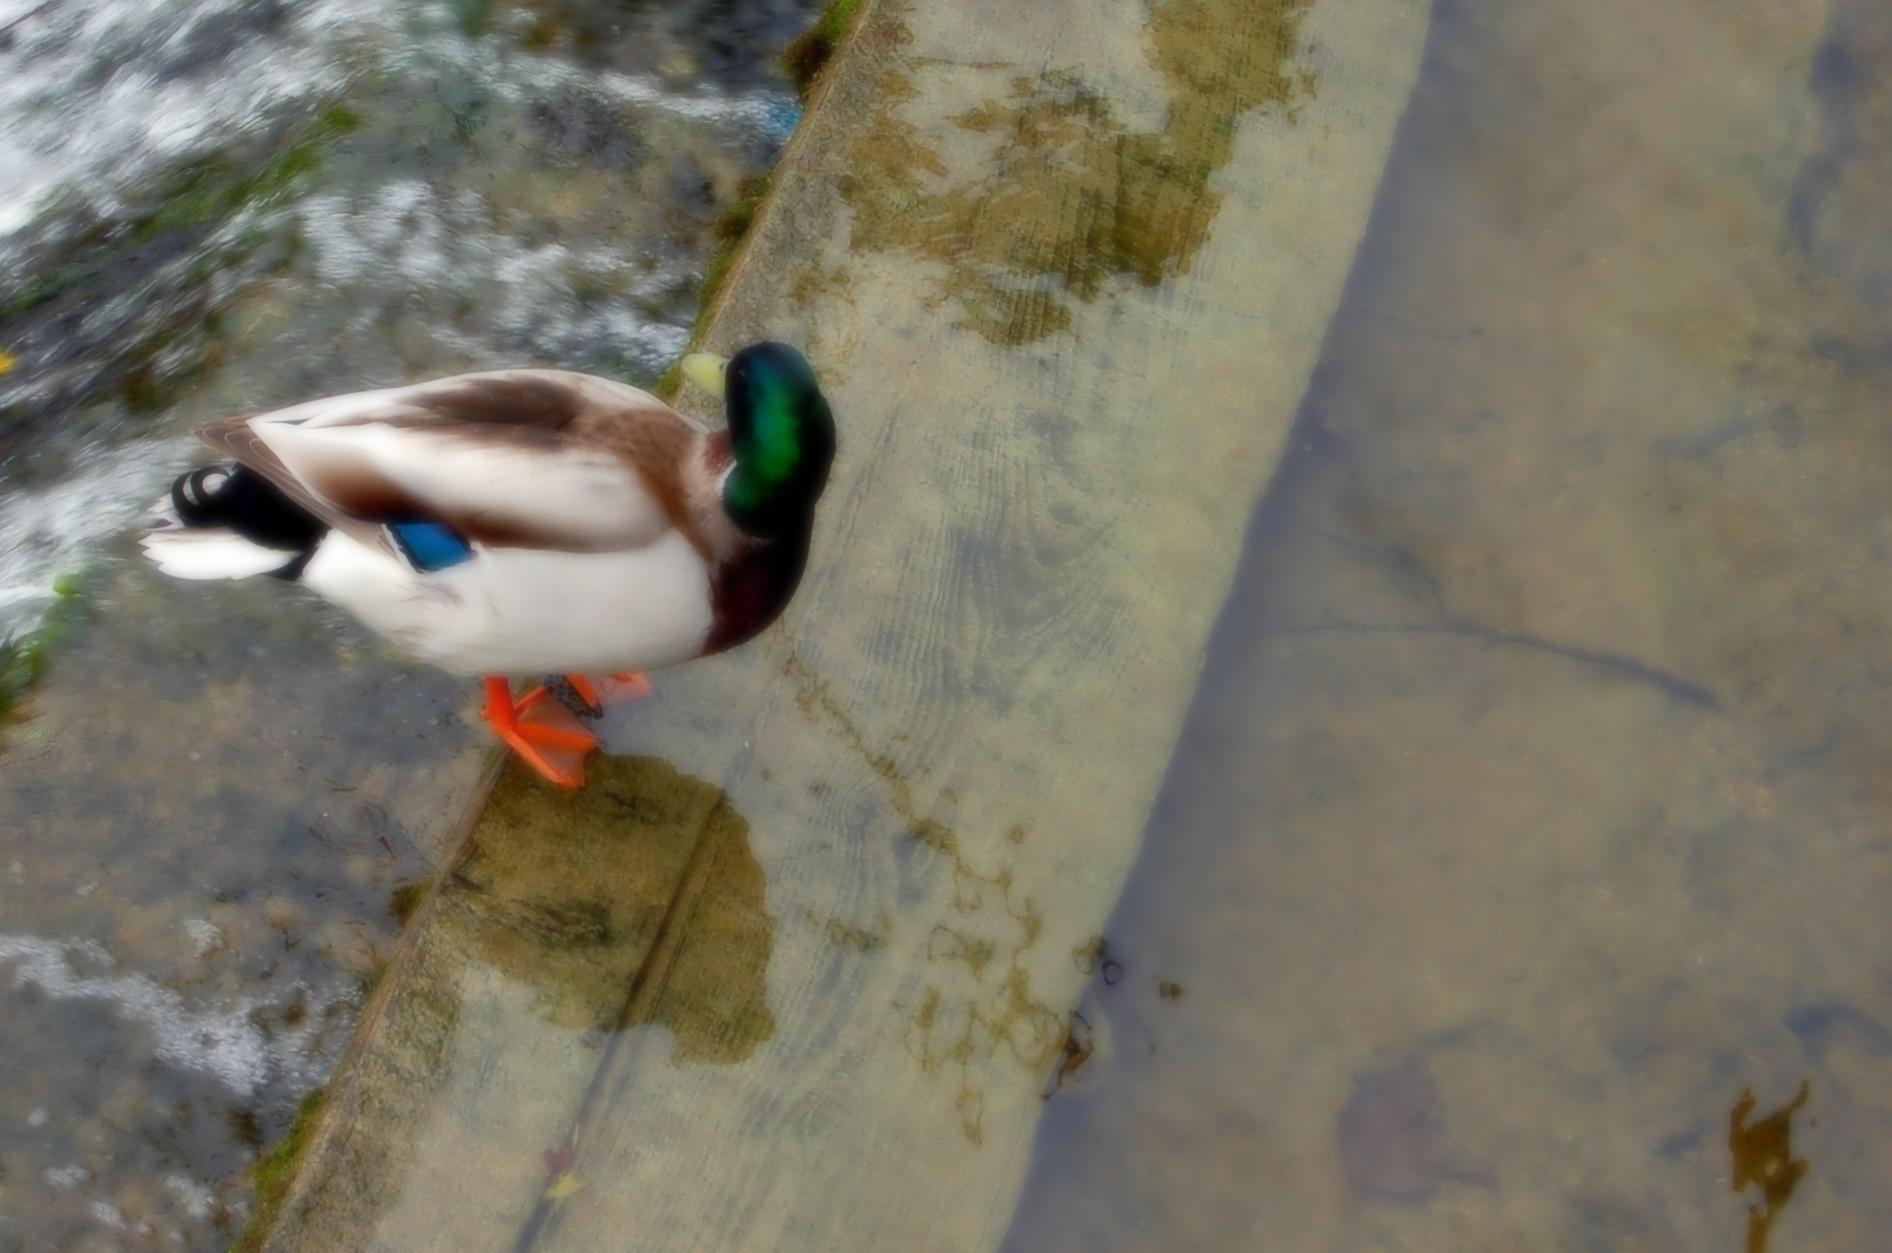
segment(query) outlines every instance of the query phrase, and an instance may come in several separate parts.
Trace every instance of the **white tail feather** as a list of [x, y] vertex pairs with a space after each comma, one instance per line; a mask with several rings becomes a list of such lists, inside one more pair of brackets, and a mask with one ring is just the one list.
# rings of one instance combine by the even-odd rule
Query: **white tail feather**
[[226, 529], [191, 529], [175, 527], [153, 531], [140, 539], [144, 551], [166, 575], [189, 580], [239, 579], [260, 575], [282, 568], [297, 556], [297, 552], [272, 549], [255, 544]]

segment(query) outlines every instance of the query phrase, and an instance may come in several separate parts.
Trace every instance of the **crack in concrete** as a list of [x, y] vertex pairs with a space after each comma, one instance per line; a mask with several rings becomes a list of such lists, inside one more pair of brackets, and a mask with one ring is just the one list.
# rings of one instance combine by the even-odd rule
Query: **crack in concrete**
[[1383, 623], [1348, 621], [1333, 621], [1297, 627], [1273, 627], [1262, 630], [1263, 636], [1319, 635], [1394, 635], [1446, 637], [1478, 640], [1487, 648], [1510, 646], [1523, 648], [1610, 671], [1616, 675], [1653, 686], [1683, 703], [1719, 712], [1719, 700], [1707, 687], [1625, 655], [1608, 653], [1560, 643], [1533, 634], [1504, 631], [1464, 622], [1414, 623]]

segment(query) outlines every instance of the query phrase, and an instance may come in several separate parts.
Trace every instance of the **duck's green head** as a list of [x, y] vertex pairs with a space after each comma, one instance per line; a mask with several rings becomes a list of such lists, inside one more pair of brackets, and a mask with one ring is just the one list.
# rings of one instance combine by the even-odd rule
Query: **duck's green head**
[[831, 412], [807, 361], [794, 349], [781, 343], [761, 342], [742, 349], [726, 361], [711, 354], [693, 354], [683, 362], [685, 376], [723, 398], [734, 463], [723, 489], [724, 506], [733, 521], [746, 532], [760, 536], [780, 536], [805, 524], [826, 484], [835, 449], [835, 434]]

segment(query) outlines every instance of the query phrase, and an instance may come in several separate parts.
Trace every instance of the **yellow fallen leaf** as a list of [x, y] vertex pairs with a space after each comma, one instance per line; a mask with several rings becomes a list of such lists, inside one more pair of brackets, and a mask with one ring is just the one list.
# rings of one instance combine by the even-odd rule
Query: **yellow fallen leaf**
[[559, 1176], [556, 1180], [545, 1192], [545, 1198], [552, 1201], [560, 1201], [580, 1191], [585, 1185], [574, 1175], [568, 1173]]
[[17, 359], [4, 351], [0, 351], [0, 378], [13, 371], [17, 364]]

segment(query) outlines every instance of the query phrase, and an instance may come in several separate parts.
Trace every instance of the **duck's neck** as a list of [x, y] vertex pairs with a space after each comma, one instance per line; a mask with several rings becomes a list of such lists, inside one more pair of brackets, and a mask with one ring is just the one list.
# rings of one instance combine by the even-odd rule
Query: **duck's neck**
[[806, 528], [815, 502], [825, 485], [833, 453], [833, 431], [824, 405], [817, 403], [792, 406], [777, 401], [747, 408], [740, 417], [732, 412], [729, 445], [734, 461], [723, 483], [722, 503], [731, 520], [746, 533], [765, 540]]
[[728, 436], [724, 431], [704, 436], [700, 443], [696, 455], [686, 462], [683, 471], [685, 510], [683, 525], [692, 543], [706, 560], [713, 565], [729, 559], [752, 546], [752, 541], [741, 532], [727, 513], [722, 500], [725, 481], [734, 464]]
[[766, 542], [795, 531], [805, 531], [811, 518], [814, 491], [808, 482], [794, 479], [784, 480], [757, 466], [745, 464], [738, 456], [723, 479], [721, 494], [723, 508], [732, 522], [746, 534]]
[[734, 467], [734, 456], [731, 436], [726, 429], [713, 432], [704, 439], [702, 461], [707, 472], [718, 484], [719, 492], [724, 475]]
[[706, 481], [715, 497], [718, 528], [724, 538], [710, 571], [712, 628], [704, 647], [705, 653], [719, 652], [747, 642], [777, 618], [794, 595], [806, 564], [812, 526], [812, 515], [777, 536], [761, 537], [742, 532], [727, 512], [729, 481], [738, 472], [728, 432], [715, 432], [705, 441], [702, 462]]
[[708, 654], [735, 647], [754, 637], [778, 617], [794, 595], [807, 563], [812, 518], [806, 523], [773, 539], [744, 545], [740, 553], [713, 566], [710, 583], [712, 626], [704, 651]]

